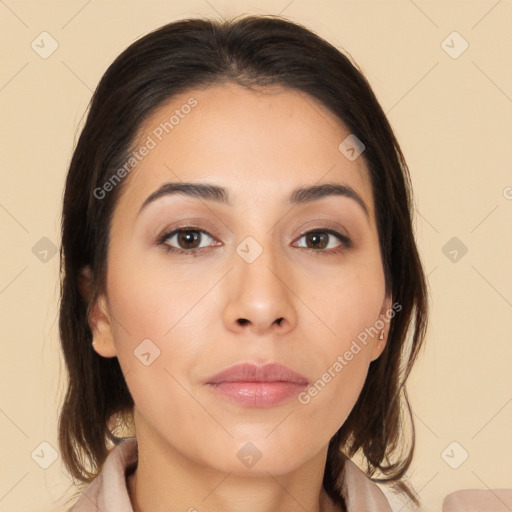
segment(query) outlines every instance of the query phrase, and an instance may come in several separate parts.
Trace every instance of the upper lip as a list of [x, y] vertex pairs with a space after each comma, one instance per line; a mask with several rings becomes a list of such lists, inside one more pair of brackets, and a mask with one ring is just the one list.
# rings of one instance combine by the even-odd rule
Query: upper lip
[[232, 366], [215, 375], [207, 380], [206, 384], [218, 384], [226, 382], [289, 382], [304, 385], [308, 384], [308, 379], [304, 376], [279, 363], [268, 363], [263, 365], [259, 365], [252, 363], [240, 363]]

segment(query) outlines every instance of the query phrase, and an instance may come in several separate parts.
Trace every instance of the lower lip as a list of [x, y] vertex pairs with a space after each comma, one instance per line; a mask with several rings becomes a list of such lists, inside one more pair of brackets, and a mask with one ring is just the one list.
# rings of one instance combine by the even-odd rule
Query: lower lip
[[209, 384], [209, 387], [215, 392], [232, 402], [242, 406], [253, 407], [270, 407], [275, 406], [285, 401], [305, 389], [306, 385], [289, 382], [224, 382], [216, 384]]

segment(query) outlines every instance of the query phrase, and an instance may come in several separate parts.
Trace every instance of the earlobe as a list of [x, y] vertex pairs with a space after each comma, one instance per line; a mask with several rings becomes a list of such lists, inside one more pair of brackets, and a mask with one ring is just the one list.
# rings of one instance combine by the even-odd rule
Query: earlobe
[[379, 317], [375, 324], [378, 328], [380, 330], [372, 350], [371, 359], [373, 361], [380, 357], [385, 348], [388, 338], [390, 319], [392, 300], [391, 294], [387, 294], [383, 302], [379, 315]]
[[[92, 347], [99, 355], [108, 358], [117, 356], [113, 338], [112, 325], [110, 317], [108, 305], [105, 294], [101, 294], [91, 305], [88, 315], [88, 322], [93, 336]], [[92, 286], [92, 275], [90, 267], [86, 267], [80, 272], [79, 279], [79, 288], [85, 302], [88, 304], [91, 298]]]
[[108, 307], [105, 295], [101, 294], [95, 301], [90, 310], [89, 317], [89, 324], [92, 332], [93, 338], [92, 344], [95, 351], [100, 355], [106, 358], [115, 357], [117, 354], [114, 343], [111, 319], [109, 314]]

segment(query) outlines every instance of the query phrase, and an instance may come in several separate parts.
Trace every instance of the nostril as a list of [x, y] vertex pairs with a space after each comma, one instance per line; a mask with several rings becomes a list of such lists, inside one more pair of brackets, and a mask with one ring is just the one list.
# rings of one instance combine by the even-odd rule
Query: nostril
[[250, 322], [249, 321], [249, 320], [241, 318], [241, 319], [238, 320], [239, 324], [241, 325], [245, 325]]

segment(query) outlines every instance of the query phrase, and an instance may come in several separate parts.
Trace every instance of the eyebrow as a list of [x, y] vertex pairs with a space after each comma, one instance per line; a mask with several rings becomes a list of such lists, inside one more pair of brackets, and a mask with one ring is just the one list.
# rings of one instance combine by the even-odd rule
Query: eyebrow
[[[169, 182], [162, 184], [158, 189], [148, 196], [140, 208], [139, 213], [151, 203], [165, 196], [177, 194], [182, 194], [191, 197], [218, 202], [223, 204], [232, 205], [230, 200], [228, 191], [224, 187], [208, 184], [179, 182]], [[342, 196], [354, 200], [362, 209], [369, 219], [369, 211], [365, 203], [359, 194], [351, 187], [345, 184], [331, 183], [310, 186], [294, 189], [286, 202], [293, 205], [306, 204], [331, 196]]]

